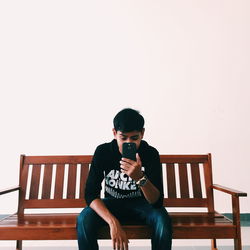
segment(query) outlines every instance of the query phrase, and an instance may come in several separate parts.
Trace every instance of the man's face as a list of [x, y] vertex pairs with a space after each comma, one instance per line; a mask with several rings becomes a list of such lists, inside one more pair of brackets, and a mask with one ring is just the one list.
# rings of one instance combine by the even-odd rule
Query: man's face
[[136, 144], [136, 148], [138, 149], [139, 147], [144, 134], [144, 128], [142, 132], [136, 131], [126, 132], [116, 131], [114, 128], [113, 130], [114, 137], [117, 141], [117, 142], [120, 153], [122, 153], [122, 145], [124, 142], [128, 142], [130, 143], [132, 142]]

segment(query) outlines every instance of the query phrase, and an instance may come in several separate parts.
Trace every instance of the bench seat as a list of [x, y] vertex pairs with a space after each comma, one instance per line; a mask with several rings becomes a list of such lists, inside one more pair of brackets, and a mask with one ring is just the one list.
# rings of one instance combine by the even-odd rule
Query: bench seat
[[[76, 217], [79, 215], [75, 213], [57, 213], [53, 214], [27, 214], [20, 216], [14, 214], [5, 218], [0, 221], [0, 239], [11, 240], [70, 240], [77, 239], [76, 230]], [[173, 223], [173, 229], [174, 233], [173, 238], [180, 239], [186, 238], [193, 239], [201, 238], [203, 239], [207, 238], [209, 239], [214, 237], [219, 238], [230, 238], [234, 235], [236, 235], [236, 228], [229, 219], [224, 216], [217, 213], [211, 213], [199, 212], [195, 213], [189, 212], [174, 212], [170, 213]], [[135, 222], [128, 221], [128, 222], [123, 223], [123, 227], [130, 239], [141, 239], [150, 238], [150, 229], [147, 225], [139, 224]], [[108, 227], [104, 227], [99, 230], [98, 239], [105, 239], [110, 238]]]

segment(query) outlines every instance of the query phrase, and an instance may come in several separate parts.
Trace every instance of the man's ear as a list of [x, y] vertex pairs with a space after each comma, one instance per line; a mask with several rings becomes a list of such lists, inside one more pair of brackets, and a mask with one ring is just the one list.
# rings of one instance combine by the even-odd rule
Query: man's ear
[[145, 128], [143, 128], [141, 132], [142, 136], [143, 139], [144, 136]]
[[116, 139], [117, 133], [117, 132], [114, 127], [112, 130], [115, 140]]

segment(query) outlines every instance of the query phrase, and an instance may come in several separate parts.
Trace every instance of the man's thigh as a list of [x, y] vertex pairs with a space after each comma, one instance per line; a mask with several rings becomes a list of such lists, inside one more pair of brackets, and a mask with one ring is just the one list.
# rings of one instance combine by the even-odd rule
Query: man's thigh
[[133, 214], [139, 219], [147, 224], [151, 224], [156, 222], [159, 221], [165, 221], [165, 223], [170, 224], [171, 224], [171, 219], [167, 211], [164, 207], [155, 208], [144, 199], [138, 199], [133, 202]]
[[[127, 201], [129, 200], [121, 199], [104, 198], [102, 200], [105, 205], [111, 214], [113, 215], [119, 220], [125, 219], [133, 216], [133, 209], [131, 209], [131, 204]], [[86, 223], [87, 225], [91, 224], [96, 227], [96, 226], [100, 226], [108, 224], [90, 207], [85, 207], [82, 211], [78, 217], [78, 223]]]
[[115, 199], [105, 198], [107, 199], [103, 199], [103, 201], [106, 206], [113, 215], [118, 218], [121, 222], [125, 220], [136, 220], [143, 223], [148, 223], [149, 220], [156, 219], [162, 217], [168, 219], [169, 215], [164, 207], [156, 208], [154, 207], [150, 204], [143, 198], [133, 199]]

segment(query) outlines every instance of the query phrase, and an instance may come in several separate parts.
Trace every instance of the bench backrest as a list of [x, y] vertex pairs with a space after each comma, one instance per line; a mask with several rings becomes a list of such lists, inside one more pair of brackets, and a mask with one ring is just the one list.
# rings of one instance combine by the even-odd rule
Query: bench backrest
[[[87, 206], [84, 197], [84, 191], [90, 165], [92, 160], [92, 156], [29, 156], [21, 155], [20, 168], [20, 184], [21, 188], [19, 198], [19, 207], [18, 212], [23, 213], [25, 208], [77, 208]], [[160, 155], [163, 173], [164, 191], [164, 206], [169, 207], [207, 207], [209, 211], [213, 211], [213, 196], [211, 187], [212, 183], [211, 155]]]

